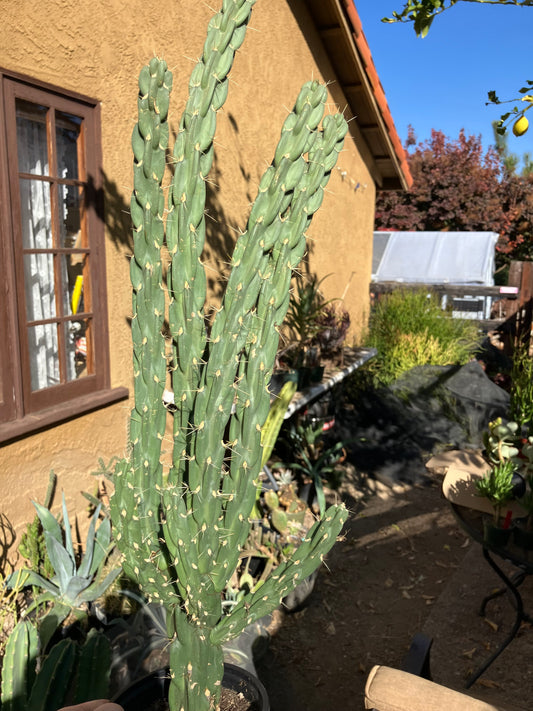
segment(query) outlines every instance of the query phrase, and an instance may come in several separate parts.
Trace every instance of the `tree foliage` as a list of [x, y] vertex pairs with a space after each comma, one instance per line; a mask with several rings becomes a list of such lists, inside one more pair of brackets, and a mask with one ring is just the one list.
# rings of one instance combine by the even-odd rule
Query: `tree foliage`
[[409, 191], [395, 193], [379, 192], [376, 209], [376, 229], [474, 231], [500, 230], [504, 223], [504, 215], [499, 194], [499, 182], [502, 171], [502, 163], [496, 150], [490, 147], [484, 156], [480, 138], [472, 136], [467, 137], [462, 129], [457, 140], [450, 141], [441, 131], [432, 130], [430, 139], [416, 145], [416, 137], [410, 127], [406, 148], [416, 146], [408, 156], [409, 165], [413, 179], [413, 186]]
[[481, 137], [467, 136], [461, 131], [457, 140], [448, 139], [442, 132], [433, 130], [429, 140], [417, 144], [414, 130], [410, 126], [406, 147], [413, 184], [410, 190], [403, 192], [380, 191], [377, 196], [375, 226], [377, 230], [420, 231], [493, 231], [499, 233], [497, 264], [503, 266], [512, 259], [533, 259], [533, 175], [527, 171], [520, 175], [515, 172], [516, 162], [509, 161], [504, 143], [483, 153]]

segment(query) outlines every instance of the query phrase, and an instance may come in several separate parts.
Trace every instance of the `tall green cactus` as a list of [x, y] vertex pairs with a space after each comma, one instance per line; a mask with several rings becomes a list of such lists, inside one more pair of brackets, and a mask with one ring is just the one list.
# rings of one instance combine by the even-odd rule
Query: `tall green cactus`
[[[223, 592], [239, 560], [239, 553], [248, 536], [262, 456], [261, 431], [270, 407], [268, 385], [278, 345], [277, 331], [287, 312], [291, 277], [306, 249], [305, 232], [319, 205], [348, 128], [342, 115], [323, 116], [327, 90], [316, 81], [305, 84], [284, 124], [272, 164], [263, 177], [244, 232], [236, 243], [224, 298], [208, 333], [205, 326], [206, 279], [201, 259], [204, 243], [205, 180], [212, 161], [216, 113], [225, 101], [234, 54], [243, 41], [254, 0], [223, 0], [222, 10], [210, 21], [203, 53], [189, 81], [189, 95], [174, 147], [168, 214], [165, 221], [162, 183], [169, 136], [167, 115], [172, 78], [165, 62], [154, 58], [139, 76], [138, 122], [133, 132], [134, 182], [131, 211], [134, 228], [134, 256], [131, 262], [135, 404], [131, 416], [131, 455], [117, 465], [111, 513], [126, 572], [137, 579], [146, 595], [163, 603], [167, 609], [171, 674], [170, 711], [207, 711], [218, 707], [223, 669], [222, 644], [239, 634], [248, 624], [272, 611], [286, 594], [316, 569], [342, 529], [347, 514], [342, 506], [332, 506], [314, 526], [291, 560], [280, 566], [257, 592], [246, 594], [227, 616], [222, 610]], [[177, 409], [174, 420], [171, 466], [164, 472], [160, 456], [167, 418], [162, 398], [169, 370]], [[165, 246], [170, 259], [166, 284], [163, 279], [161, 248]], [[161, 330], [167, 307], [170, 335], [168, 347]]]

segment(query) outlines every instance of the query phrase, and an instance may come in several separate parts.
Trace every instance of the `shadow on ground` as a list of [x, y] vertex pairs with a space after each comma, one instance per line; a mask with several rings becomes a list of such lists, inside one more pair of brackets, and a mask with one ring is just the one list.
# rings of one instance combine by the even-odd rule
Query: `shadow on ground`
[[[500, 582], [482, 558], [480, 546], [470, 541], [458, 526], [447, 503], [440, 495], [441, 476], [430, 474], [425, 485], [408, 488], [402, 493], [378, 493], [358, 504], [344, 532], [344, 539], [334, 548], [320, 574], [308, 606], [298, 613], [278, 615], [271, 629], [272, 635], [268, 653], [257, 664], [258, 674], [268, 690], [272, 711], [324, 711], [335, 708], [363, 709], [365, 677], [375, 663], [399, 667], [414, 634], [423, 631], [434, 639], [431, 660], [433, 679], [462, 692], [467, 676], [482, 663], [505, 637], [512, 626], [514, 611], [506, 595], [489, 603], [486, 619], [478, 615], [480, 601]], [[533, 681], [533, 633], [526, 623], [517, 637], [468, 693], [496, 704], [512, 704], [527, 710]], [[523, 591], [525, 605], [533, 607], [532, 581], [525, 580]]]
[[[343, 437], [350, 437], [349, 462], [340, 495], [352, 513], [340, 540], [329, 555], [306, 607], [297, 613], [278, 612], [274, 617], [268, 653], [256, 662], [257, 673], [267, 688], [273, 711], [324, 711], [336, 708], [364, 709], [364, 684], [374, 663], [399, 667], [414, 635], [422, 631], [434, 638], [431, 663], [434, 680], [463, 692], [466, 679], [490, 654], [506, 636], [514, 621], [514, 609], [505, 595], [489, 603], [486, 619], [479, 615], [480, 601], [500, 581], [481, 556], [481, 547], [468, 539], [441, 493], [442, 471], [428, 470], [424, 465], [434, 453], [460, 447], [472, 448], [480, 442], [480, 433], [492, 418], [505, 412], [509, 397], [489, 381], [476, 361], [459, 371], [434, 370], [408, 382], [408, 387], [371, 394], [355, 403], [344, 402], [337, 423]], [[526, 623], [512, 643], [467, 693], [499, 705], [510, 704], [527, 709], [533, 681], [533, 633]], [[533, 609], [533, 580], [523, 584], [524, 604]]]

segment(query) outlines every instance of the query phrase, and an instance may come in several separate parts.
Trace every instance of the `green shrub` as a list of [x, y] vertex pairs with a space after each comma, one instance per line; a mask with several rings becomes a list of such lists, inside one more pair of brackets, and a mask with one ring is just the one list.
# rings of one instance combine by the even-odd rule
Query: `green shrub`
[[416, 366], [423, 365], [435, 365], [464, 364], [471, 358], [479, 340], [479, 332], [476, 322], [451, 318], [451, 314], [442, 310], [437, 296], [428, 294], [423, 290], [403, 290], [399, 289], [383, 297], [376, 305], [371, 314], [368, 333], [365, 341], [368, 346], [375, 347], [378, 352], [377, 357], [371, 360], [368, 367], [369, 372], [375, 385], [391, 383], [405, 372]]

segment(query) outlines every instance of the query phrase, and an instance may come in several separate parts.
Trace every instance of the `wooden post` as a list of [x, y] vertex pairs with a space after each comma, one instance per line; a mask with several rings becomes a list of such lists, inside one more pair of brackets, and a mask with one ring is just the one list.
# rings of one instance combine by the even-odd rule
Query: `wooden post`
[[508, 321], [512, 321], [514, 326], [513, 331], [513, 343], [514, 347], [523, 344], [528, 347], [531, 356], [532, 341], [531, 337], [533, 308], [533, 263], [529, 261], [522, 262], [514, 261], [510, 264], [509, 279], [509, 285], [519, 287], [519, 295], [517, 300], [513, 302], [508, 302]]

